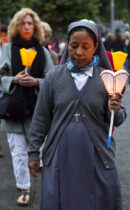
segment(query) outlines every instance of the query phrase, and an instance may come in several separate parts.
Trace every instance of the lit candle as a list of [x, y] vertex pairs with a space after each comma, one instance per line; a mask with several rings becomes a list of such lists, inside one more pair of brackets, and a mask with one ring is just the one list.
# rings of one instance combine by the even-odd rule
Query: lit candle
[[20, 48], [20, 52], [22, 63], [23, 66], [24, 64], [25, 68], [25, 72], [27, 73], [28, 66], [29, 68], [32, 64], [37, 54], [37, 51], [33, 49], [27, 50], [29, 49], [22, 48], [21, 50]]

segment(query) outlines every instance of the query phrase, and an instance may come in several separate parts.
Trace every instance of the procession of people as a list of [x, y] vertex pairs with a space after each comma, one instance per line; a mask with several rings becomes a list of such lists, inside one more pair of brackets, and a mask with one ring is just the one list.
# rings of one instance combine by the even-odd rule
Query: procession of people
[[[16, 189], [20, 190], [20, 195], [16, 199], [16, 204], [22, 206], [29, 206], [31, 197], [30, 192], [31, 187], [30, 174], [34, 177], [37, 178], [41, 160], [43, 164], [41, 174], [41, 198], [39, 198], [39, 210], [46, 210], [123, 210], [121, 190], [117, 166], [115, 162], [116, 142], [112, 136], [110, 148], [107, 148], [107, 142], [109, 131], [112, 110], [114, 110], [114, 125], [113, 129], [123, 124], [127, 116], [127, 110], [122, 104], [122, 99], [124, 91], [113, 95], [109, 95], [101, 79], [100, 74], [106, 69], [111, 71], [115, 71], [114, 65], [112, 59], [112, 52], [121, 51], [128, 54], [124, 67], [130, 74], [130, 34], [128, 31], [123, 38], [120, 30], [115, 30], [115, 35], [107, 34], [105, 41], [102, 40], [98, 26], [94, 21], [85, 19], [77, 21], [71, 22], [66, 30], [67, 38], [59, 41], [59, 45], [52, 45], [53, 35], [53, 30], [49, 24], [45, 21], [41, 20], [37, 13], [30, 8], [21, 8], [12, 18], [7, 28], [1, 29], [0, 82], [0, 103], [6, 100], [5, 106], [0, 109], [0, 132], [6, 133], [11, 156], [14, 175], [16, 183]], [[0, 162], [6, 156], [2, 147], [2, 141], [0, 136]], [[30, 54], [29, 60], [26, 59], [29, 52]], [[42, 161], [41, 159], [41, 146], [42, 148]], [[29, 62], [32, 60], [31, 64], [24, 64]], [[130, 78], [127, 83], [130, 84]]]

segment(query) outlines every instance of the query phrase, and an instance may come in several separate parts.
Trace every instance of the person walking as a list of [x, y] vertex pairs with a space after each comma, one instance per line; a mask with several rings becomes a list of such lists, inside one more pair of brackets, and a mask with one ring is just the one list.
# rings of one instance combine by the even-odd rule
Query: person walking
[[[1, 129], [7, 132], [7, 137], [12, 157], [13, 166], [16, 183], [16, 187], [20, 189], [21, 193], [17, 200], [17, 205], [28, 205], [30, 198], [30, 175], [28, 167], [28, 153], [27, 155], [29, 133], [30, 125], [38, 94], [40, 88], [43, 82], [43, 78], [44, 78], [48, 70], [52, 68], [53, 63], [48, 50], [41, 45], [44, 39], [44, 35], [43, 30], [40, 19], [36, 13], [32, 9], [28, 8], [23, 8], [17, 12], [12, 19], [8, 27], [8, 43], [3, 46], [0, 59], [0, 88], [2, 92], [10, 95], [10, 109], [12, 113], [11, 119], [1, 120]], [[36, 51], [36, 56], [31, 66], [25, 72], [25, 67], [22, 62], [20, 50], [24, 48], [28, 50], [32, 49]]]
[[113, 45], [114, 36], [113, 35], [111, 32], [108, 32], [106, 36], [106, 39], [104, 43], [104, 46], [106, 50], [111, 52]]
[[117, 169], [115, 162], [115, 141], [112, 136], [111, 148], [107, 149], [107, 143], [111, 112], [112, 108], [115, 113], [114, 126], [118, 126], [122, 124], [126, 118], [126, 110], [121, 104], [121, 99], [122, 95], [118, 94], [114, 96], [109, 97], [106, 91], [103, 83], [100, 77], [100, 73], [105, 69], [112, 69], [100, 36], [97, 26], [94, 22], [87, 20], [81, 20], [70, 24], [68, 28], [68, 42], [64, 54], [62, 58], [61, 65], [54, 67], [53, 71], [48, 72], [41, 88], [34, 113], [31, 125], [29, 143], [29, 161], [28, 165], [33, 176], [37, 178], [38, 168], [40, 163], [39, 158], [39, 148], [46, 138], [43, 154], [43, 164], [42, 173], [40, 210], [79, 210], [83, 209], [88, 210], [92, 209], [97, 210], [122, 210], [122, 205], [120, 187]]
[[7, 37], [7, 25], [3, 24], [2, 24], [0, 28], [0, 54], [1, 56], [1, 52], [3, 45], [7, 43], [8, 42]]
[[56, 65], [58, 64], [58, 54], [53, 50], [49, 48], [49, 44], [52, 36], [52, 28], [51, 27], [47, 22], [43, 21], [41, 22], [42, 24], [45, 35], [45, 42], [43, 44], [48, 50], [50, 54], [53, 61], [53, 64]]
[[120, 29], [116, 29], [115, 32], [113, 41], [111, 47], [111, 52], [113, 52], [120, 51], [125, 52], [126, 48], [125, 46], [125, 42], [121, 31]]

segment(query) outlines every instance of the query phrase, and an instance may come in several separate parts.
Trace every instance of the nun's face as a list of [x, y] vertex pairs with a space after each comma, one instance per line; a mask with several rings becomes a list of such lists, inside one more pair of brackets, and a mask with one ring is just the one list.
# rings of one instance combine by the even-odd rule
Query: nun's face
[[84, 31], [78, 31], [73, 33], [70, 37], [69, 44], [68, 43], [68, 48], [69, 56], [73, 64], [78, 67], [82, 67], [86, 65], [91, 61], [93, 56], [95, 52], [97, 47], [95, 45], [94, 47], [94, 42], [93, 40], [87, 31], [83, 30]]

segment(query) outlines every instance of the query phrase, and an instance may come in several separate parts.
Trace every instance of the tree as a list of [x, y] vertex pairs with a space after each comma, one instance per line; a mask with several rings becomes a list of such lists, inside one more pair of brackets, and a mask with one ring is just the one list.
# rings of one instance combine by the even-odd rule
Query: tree
[[6, 0], [6, 3], [5, 0], [0, 0], [0, 20], [2, 23], [6, 23], [8, 19], [10, 16], [10, 10], [9, 9], [11, 5], [11, 0]]
[[[18, 0], [13, 0], [13, 2], [10, 0], [6, 0], [6, 4], [4, 0], [0, 0], [0, 4], [4, 5], [0, 9], [0, 15], [2, 18], [7, 17], [12, 17], [16, 11], [23, 7], [29, 7], [36, 11], [42, 20], [47, 21], [54, 29], [55, 30], [60, 27], [64, 30], [66, 31], [67, 26], [70, 22], [82, 19], [92, 19], [99, 14], [99, 9], [101, 5], [99, 0], [54, 0], [37, 0]], [[6, 7], [7, 2], [8, 2], [8, 6]]]
[[[127, 19], [128, 22], [130, 22], [129, 7], [128, 1], [130, 0], [114, 0], [115, 10], [115, 19], [123, 19], [123, 18]], [[102, 1], [102, 6], [100, 8], [100, 17], [103, 22], [110, 23], [110, 6], [111, 0], [102, 0], [101, 3]]]
[[42, 20], [47, 21], [53, 28], [55, 31], [60, 26], [65, 32], [67, 27], [70, 22], [82, 19], [86, 19], [87, 18], [92, 19], [99, 14], [99, 9], [101, 5], [100, 2], [100, 0], [67, 0], [48, 0], [50, 1], [46, 0], [38, 0], [40, 1], [35, 0], [31, 0], [30, 2], [29, 0], [28, 6], [29, 6], [35, 10], [38, 13]]
[[[111, 0], [0, 0], [0, 19], [2, 23], [8, 23], [9, 21], [16, 12], [23, 7], [27, 7], [31, 8], [36, 12], [37, 12], [41, 19], [49, 23], [52, 27], [54, 31], [56, 31], [60, 28], [66, 32], [68, 24], [73, 21], [79, 20], [82, 19], [90, 19], [95, 20], [95, 17], [97, 17], [103, 22], [110, 23], [110, 4]], [[130, 0], [115, 0], [115, 18], [117, 19], [121, 19], [126, 18], [128, 22], [129, 21], [130, 21], [128, 2]]]

